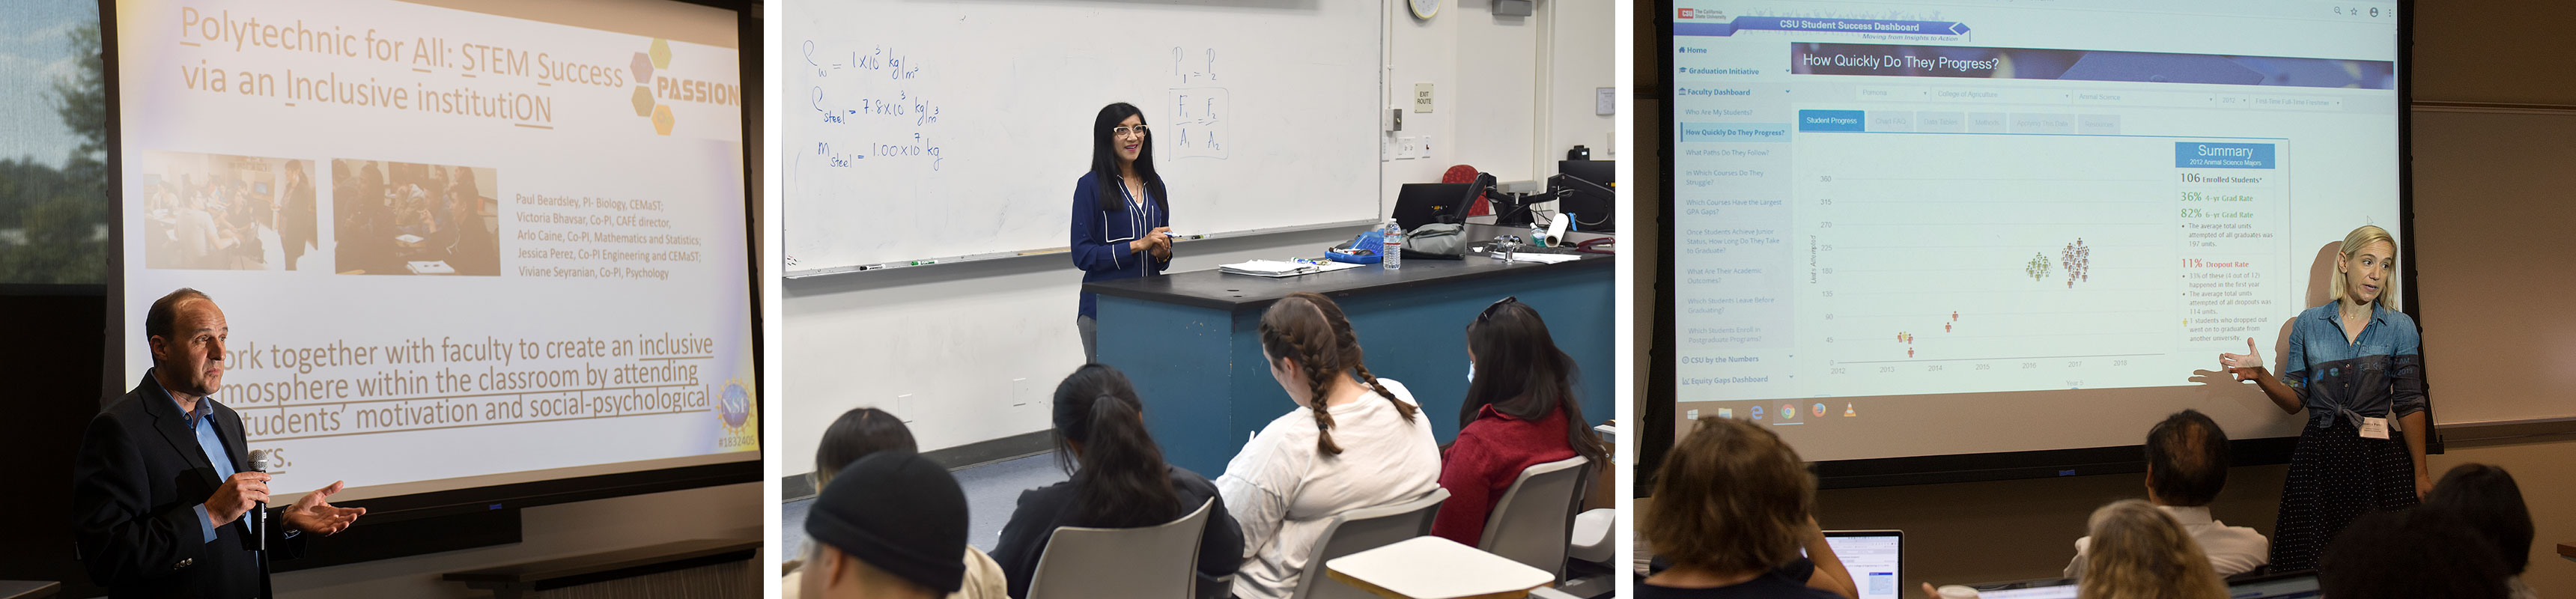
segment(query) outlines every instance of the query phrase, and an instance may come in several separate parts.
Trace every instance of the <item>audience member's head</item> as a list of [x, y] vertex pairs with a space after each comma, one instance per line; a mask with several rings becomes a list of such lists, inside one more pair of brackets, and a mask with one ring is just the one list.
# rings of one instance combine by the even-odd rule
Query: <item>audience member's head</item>
[[2095, 510], [2088, 523], [2090, 541], [2077, 593], [2085, 599], [2223, 599], [2228, 596], [2223, 580], [2218, 577], [2197, 542], [2172, 518], [2146, 501], [2132, 499], [2112, 503]]
[[1484, 309], [1466, 328], [1471, 377], [1458, 421], [1462, 428], [1473, 422], [1487, 405], [1509, 417], [1534, 422], [1560, 411], [1565, 415], [1568, 446], [1595, 464], [1607, 463], [1607, 450], [1591, 430], [1572, 388], [1579, 371], [1575, 360], [1555, 346], [1548, 328], [1535, 309], [1508, 296]]
[[1338, 380], [1357, 380], [1394, 405], [1409, 423], [1419, 409], [1398, 399], [1371, 374], [1363, 363], [1363, 353], [1354, 330], [1337, 304], [1322, 294], [1300, 291], [1278, 300], [1265, 312], [1258, 325], [1262, 349], [1274, 377], [1286, 393], [1301, 406], [1310, 408], [1321, 432], [1318, 439], [1319, 451], [1330, 456], [1342, 453], [1331, 437], [1332, 417], [1325, 405]]
[[865, 407], [848, 410], [827, 428], [817, 450], [815, 459], [814, 484], [818, 490], [827, 485], [835, 474], [853, 462], [872, 454], [891, 449], [911, 454], [918, 451], [915, 439], [900, 419], [878, 408]]
[[910, 451], [882, 451], [859, 459], [832, 477], [813, 504], [804, 526], [810, 539], [801, 596], [826, 598], [937, 597], [957, 591], [962, 585], [966, 565], [958, 557], [966, 552], [967, 514], [963, 490], [948, 471]]
[[2426, 497], [2424, 508], [2445, 511], [2493, 542], [2497, 556], [2510, 575], [2521, 575], [2528, 566], [2530, 549], [2536, 535], [2529, 511], [2515, 479], [2501, 467], [2471, 463], [2453, 468], [2439, 481]]
[[2197, 411], [2188, 409], [2171, 415], [2151, 429], [2144, 445], [2147, 463], [2147, 485], [2152, 501], [2161, 505], [2190, 507], [2208, 505], [2224, 487], [2230, 463], [2228, 439], [2221, 428], [2208, 417]]
[[1796, 452], [1765, 427], [1732, 418], [1702, 418], [1688, 436], [1678, 441], [1659, 469], [1646, 527], [1652, 549], [1676, 568], [1689, 568], [1720, 574], [1754, 573], [1778, 568], [1799, 558], [1802, 538], [1814, 508], [1816, 482]]
[[2374, 513], [2354, 520], [2329, 545], [2318, 568], [2323, 596], [2338, 599], [2414, 599], [2432, 597], [2455, 599], [2498, 599], [2509, 596], [2508, 575], [2490, 542], [2470, 530], [2470, 525], [2441, 510]]
[[1059, 462], [1070, 472], [1076, 495], [1068, 525], [1107, 528], [1128, 528], [1162, 524], [1182, 516], [1184, 507], [1170, 480], [1164, 457], [1144, 426], [1141, 402], [1129, 380], [1119, 370], [1097, 363], [1083, 365], [1062, 381], [1055, 392], [1053, 422]]

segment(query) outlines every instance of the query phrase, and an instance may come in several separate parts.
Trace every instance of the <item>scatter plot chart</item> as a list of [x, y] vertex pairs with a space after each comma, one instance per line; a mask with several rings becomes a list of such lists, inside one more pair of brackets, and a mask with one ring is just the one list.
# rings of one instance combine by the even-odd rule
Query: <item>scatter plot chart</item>
[[2077, 282], [2089, 280], [2089, 247], [2079, 238], [2065, 246], [2061, 251], [2061, 262], [2067, 274], [2067, 288], [2073, 288]]

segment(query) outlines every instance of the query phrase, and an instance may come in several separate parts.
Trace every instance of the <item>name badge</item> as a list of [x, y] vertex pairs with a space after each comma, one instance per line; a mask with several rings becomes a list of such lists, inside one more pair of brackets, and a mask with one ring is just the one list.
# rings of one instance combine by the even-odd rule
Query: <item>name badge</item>
[[2364, 417], [2359, 428], [2359, 435], [2364, 438], [2379, 439], [2385, 440], [2389, 438], [2388, 420], [2384, 418], [2378, 418]]

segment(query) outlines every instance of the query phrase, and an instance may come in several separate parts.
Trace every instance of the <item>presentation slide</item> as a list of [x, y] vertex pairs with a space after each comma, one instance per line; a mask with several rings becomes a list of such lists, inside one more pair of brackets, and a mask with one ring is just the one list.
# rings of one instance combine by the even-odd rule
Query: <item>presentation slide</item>
[[735, 12], [673, 2], [452, 3], [375, 0], [305, 3], [210, 0], [123, 0], [114, 6], [122, 190], [124, 380], [138, 381], [153, 363], [142, 323], [154, 300], [182, 286], [206, 292], [223, 309], [230, 329], [219, 402], [240, 412], [250, 449], [273, 451], [284, 471], [272, 484], [283, 494], [345, 480], [359, 498], [759, 458], [758, 419], [740, 79]]
[[2361, 224], [2389, 228], [2400, 241], [2396, 3], [2210, 2], [1832, 2], [1779, 11], [1779, 3], [1679, 0], [1673, 14], [1676, 346], [1679, 422], [1717, 415], [1773, 425], [1811, 461], [2131, 446], [2163, 415], [2190, 407], [2212, 415], [2234, 439], [2294, 436], [2303, 422], [2216, 369], [2220, 352], [2245, 353], [2250, 338], [2276, 367], [2289, 321], [2303, 309], [2325, 303], [2338, 242]]

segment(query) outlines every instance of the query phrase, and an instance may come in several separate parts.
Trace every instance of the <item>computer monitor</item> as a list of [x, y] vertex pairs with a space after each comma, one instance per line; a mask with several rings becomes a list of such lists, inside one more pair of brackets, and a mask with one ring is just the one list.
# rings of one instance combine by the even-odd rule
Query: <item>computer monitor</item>
[[1575, 214], [1575, 231], [1602, 233], [1615, 231], [1615, 192], [1612, 186], [1615, 161], [1560, 161], [1560, 175], [1549, 178], [1548, 197], [1531, 199], [1535, 201], [1555, 200], [1558, 212]]
[[1565, 160], [1559, 162], [1559, 173], [1577, 177], [1606, 187], [1614, 184], [1615, 170], [1615, 161], [1585, 161]]
[[1851, 576], [1861, 599], [1900, 599], [1910, 596], [1902, 587], [1903, 533], [1898, 530], [1835, 530], [1824, 532], [1829, 545]]
[[1398, 225], [1408, 231], [1416, 229], [1423, 225], [1438, 222], [1441, 215], [1463, 217], [1468, 208], [1466, 201], [1473, 184], [1461, 183], [1408, 183], [1401, 186], [1392, 215]]

